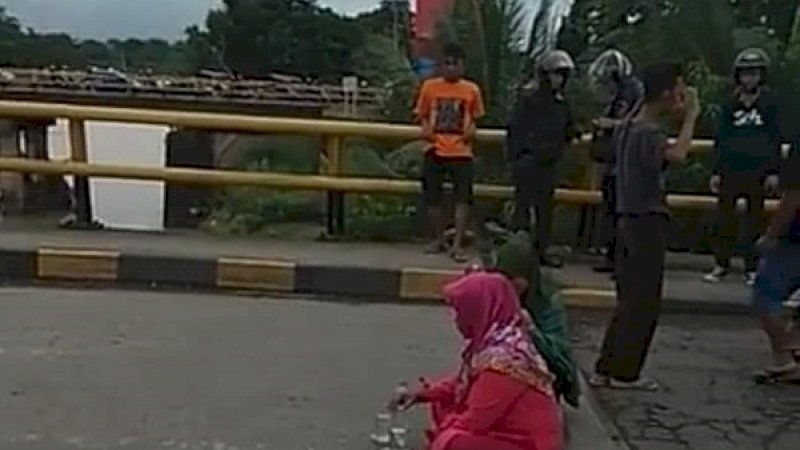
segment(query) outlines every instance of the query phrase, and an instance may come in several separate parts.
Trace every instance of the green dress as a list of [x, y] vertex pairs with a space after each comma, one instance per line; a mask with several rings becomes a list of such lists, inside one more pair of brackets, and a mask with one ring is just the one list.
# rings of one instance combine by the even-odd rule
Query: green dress
[[511, 278], [523, 277], [529, 279], [529, 290], [521, 302], [535, 322], [535, 326], [531, 331], [531, 337], [541, 354], [556, 377], [555, 390], [568, 404], [577, 407], [579, 402], [580, 390], [577, 367], [572, 356], [568, 331], [566, 309], [560, 296], [558, 283], [542, 274], [538, 260], [534, 255], [530, 237], [527, 232], [521, 231], [512, 235], [497, 247], [489, 266]]

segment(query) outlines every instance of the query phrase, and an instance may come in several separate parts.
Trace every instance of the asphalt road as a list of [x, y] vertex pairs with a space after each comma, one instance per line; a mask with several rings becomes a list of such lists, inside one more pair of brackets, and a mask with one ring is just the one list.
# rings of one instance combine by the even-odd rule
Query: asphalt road
[[[658, 393], [641, 393], [598, 390], [596, 397], [634, 450], [796, 450], [800, 441], [800, 386], [756, 386], [751, 375], [769, 362], [767, 342], [754, 318], [743, 316], [709, 316], [694, 314], [663, 317], [645, 372], [664, 386]], [[595, 360], [606, 319], [604, 314], [583, 312], [573, 314], [573, 332], [576, 336], [577, 353], [585, 370], [590, 370]]]
[[[398, 381], [447, 371], [457, 358], [458, 340], [444, 308], [388, 305], [348, 305], [281, 299], [271, 300], [228, 296], [102, 291], [23, 289], [1, 289], [0, 294], [0, 397], [0, 449], [199, 449], [344, 450], [367, 449], [375, 415]], [[418, 433], [422, 410], [408, 421]]]

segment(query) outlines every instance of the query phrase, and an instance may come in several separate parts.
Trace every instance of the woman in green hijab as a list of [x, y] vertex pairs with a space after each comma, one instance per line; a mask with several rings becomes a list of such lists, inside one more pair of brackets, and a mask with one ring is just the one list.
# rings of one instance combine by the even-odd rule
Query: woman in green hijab
[[511, 279], [520, 294], [521, 303], [531, 316], [535, 325], [531, 330], [531, 335], [537, 347], [556, 377], [555, 387], [557, 394], [574, 407], [578, 406], [580, 395], [580, 386], [577, 374], [577, 368], [572, 357], [568, 334], [566, 310], [560, 297], [558, 283], [541, 273], [538, 258], [534, 257], [532, 240], [527, 232], [520, 231], [513, 234], [503, 243], [496, 250], [491, 267]]

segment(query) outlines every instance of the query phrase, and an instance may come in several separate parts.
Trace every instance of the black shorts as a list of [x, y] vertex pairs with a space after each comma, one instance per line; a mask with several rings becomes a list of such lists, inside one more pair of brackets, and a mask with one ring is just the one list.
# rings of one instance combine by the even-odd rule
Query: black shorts
[[433, 150], [426, 152], [422, 169], [422, 185], [424, 198], [427, 204], [435, 206], [441, 204], [443, 195], [443, 184], [447, 178], [453, 183], [453, 192], [456, 203], [472, 204], [473, 190], [473, 159], [468, 157], [457, 157], [451, 158], [438, 156]]

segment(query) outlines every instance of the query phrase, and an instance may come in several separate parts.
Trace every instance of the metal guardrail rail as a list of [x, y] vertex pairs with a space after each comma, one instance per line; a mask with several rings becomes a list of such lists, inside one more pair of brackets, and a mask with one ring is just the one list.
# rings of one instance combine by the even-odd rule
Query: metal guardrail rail
[[[47, 162], [16, 158], [0, 158], [0, 171], [75, 175], [80, 178], [90, 177], [153, 180], [192, 185], [247, 185], [286, 189], [329, 191], [329, 209], [328, 226], [331, 231], [343, 227], [343, 193], [387, 194], [404, 195], [419, 193], [419, 183], [413, 181], [363, 178], [342, 176], [341, 168], [343, 139], [349, 136], [358, 136], [382, 139], [414, 140], [420, 138], [420, 129], [414, 126], [350, 121], [320, 120], [228, 114], [85, 106], [31, 102], [0, 101], [0, 109], [5, 117], [34, 118], [69, 118], [71, 162]], [[213, 169], [157, 168], [94, 164], [87, 164], [85, 121], [109, 121], [144, 124], [155, 124], [220, 131], [322, 135], [324, 143], [321, 165], [323, 173], [319, 175], [295, 175], [272, 173], [259, 173]], [[563, 203], [591, 205], [601, 202], [601, 195], [594, 184], [587, 189], [557, 189], [556, 200]], [[673, 208], [710, 210], [716, 208], [716, 199], [712, 196], [673, 194], [668, 196], [668, 202]], [[477, 196], [484, 198], [509, 198], [512, 193], [512, 187], [495, 185], [477, 185], [475, 191]], [[502, 129], [481, 129], [477, 135], [478, 141], [500, 147], [505, 135]], [[707, 141], [697, 141], [693, 151], [709, 151], [711, 142]], [[773, 210], [776, 206], [776, 201], [769, 201], [766, 208]]]

